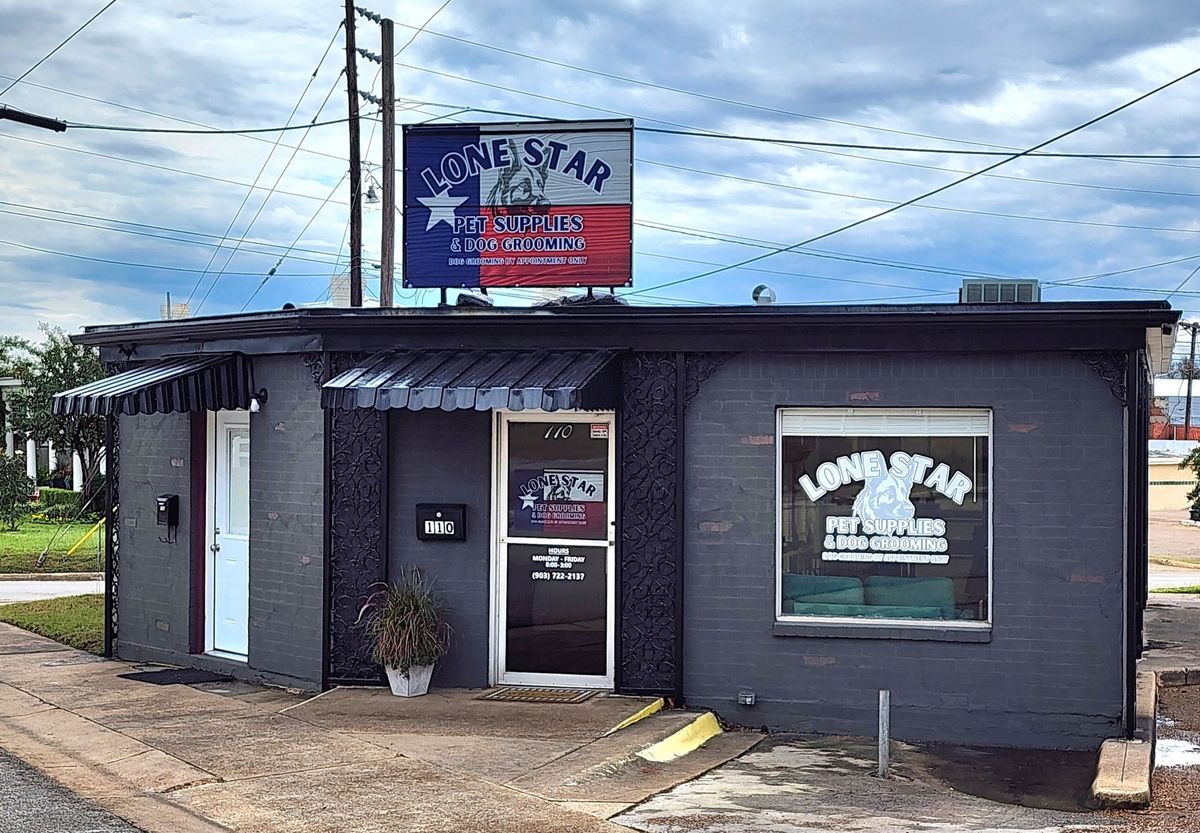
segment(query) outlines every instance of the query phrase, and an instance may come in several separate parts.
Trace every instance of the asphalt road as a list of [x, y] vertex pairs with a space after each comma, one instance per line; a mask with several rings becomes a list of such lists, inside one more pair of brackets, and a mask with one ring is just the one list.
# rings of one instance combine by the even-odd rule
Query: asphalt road
[[0, 749], [0, 828], [6, 833], [141, 833], [140, 829], [80, 798], [29, 767]]
[[83, 581], [69, 580], [19, 581], [0, 580], [0, 604], [12, 602], [29, 601], [74, 595], [103, 593], [103, 581], [87, 580]]

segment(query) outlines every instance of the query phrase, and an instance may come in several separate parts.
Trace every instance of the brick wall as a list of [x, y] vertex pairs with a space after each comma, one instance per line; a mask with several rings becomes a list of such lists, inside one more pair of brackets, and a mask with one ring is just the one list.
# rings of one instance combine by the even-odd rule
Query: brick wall
[[324, 589], [324, 413], [320, 406], [319, 391], [299, 355], [254, 358], [255, 385], [268, 389], [269, 398], [251, 418], [250, 516], [251, 520], [249, 662], [253, 669], [288, 678], [308, 687], [318, 687], [322, 676]]
[[[482, 687], [488, 684], [491, 532], [490, 515], [492, 415], [483, 411], [393, 411], [390, 424], [390, 488], [389, 571], [395, 576], [401, 565], [420, 567], [435, 583], [435, 589], [449, 607], [449, 620], [453, 630], [449, 652], [436, 668], [432, 685], [450, 687]], [[415, 504], [424, 503], [466, 503], [467, 520], [466, 540], [462, 542], [422, 542], [415, 539]]]
[[[321, 683], [324, 615], [324, 415], [319, 402], [319, 391], [299, 355], [253, 358], [255, 384], [268, 390], [268, 401], [251, 417], [249, 658], [246, 664], [189, 653], [191, 558], [189, 546], [192, 534], [204, 536], [204, 530], [190, 529], [190, 414], [126, 417], [121, 420], [121, 526], [118, 653], [122, 658], [165, 662], [208, 668], [268, 682], [316, 689]], [[154, 497], [162, 492], [180, 494], [180, 526], [176, 545], [158, 543], [163, 530], [154, 525]]]
[[[879, 688], [891, 689], [893, 736], [1017, 746], [1088, 747], [1120, 732], [1122, 698], [1123, 412], [1106, 383], [1080, 361], [1066, 354], [975, 356], [827, 355], [736, 355], [705, 383], [686, 416], [685, 693], [689, 705], [709, 706], [736, 723], [825, 732], [874, 733]], [[994, 407], [993, 628], [990, 643], [970, 643], [898, 639], [774, 636], [776, 549], [776, 407], [865, 405], [901, 407]], [[758, 705], [739, 708], [734, 698], [742, 687], [756, 690]]]
[[[117, 654], [126, 658], [142, 658], [147, 650], [187, 652], [189, 641], [190, 557], [189, 476], [190, 414], [156, 414], [120, 418], [120, 517], [118, 637]], [[168, 493], [180, 495], [180, 522], [176, 544], [165, 544], [157, 539], [166, 536], [166, 529], [156, 526], [156, 496]]]

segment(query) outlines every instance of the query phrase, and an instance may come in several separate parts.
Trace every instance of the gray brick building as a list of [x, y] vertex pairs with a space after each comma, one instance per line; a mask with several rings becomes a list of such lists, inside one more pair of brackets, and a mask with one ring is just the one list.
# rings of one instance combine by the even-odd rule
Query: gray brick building
[[870, 733], [880, 689], [890, 690], [896, 738], [1085, 749], [1132, 730], [1132, 690], [1146, 589], [1146, 445], [1150, 377], [1170, 355], [1177, 312], [1149, 302], [845, 307], [676, 309], [587, 306], [536, 309], [302, 310], [90, 328], [75, 340], [98, 346], [113, 376], [59, 396], [56, 408], [110, 416], [109, 639], [113, 653], [313, 690], [382, 680], [357, 614], [375, 586], [409, 566], [423, 569], [448, 605], [453, 631], [450, 651], [435, 671], [434, 686], [549, 685], [657, 694], [743, 724], [808, 731]]

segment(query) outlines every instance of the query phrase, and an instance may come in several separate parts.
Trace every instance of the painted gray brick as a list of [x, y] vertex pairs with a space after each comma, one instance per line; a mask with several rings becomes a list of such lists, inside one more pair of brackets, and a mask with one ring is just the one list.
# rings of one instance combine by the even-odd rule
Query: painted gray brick
[[[685, 639], [684, 686], [688, 704], [713, 707], [733, 722], [813, 731], [873, 733], [878, 689], [891, 689], [896, 737], [1024, 746], [1088, 747], [1119, 733], [1122, 707], [1123, 411], [1105, 383], [1079, 360], [1065, 353], [998, 356], [742, 355], [732, 358], [708, 380], [688, 410], [686, 426]], [[774, 636], [776, 446], [743, 443], [745, 437], [774, 435], [777, 406], [853, 406], [852, 393], [877, 392], [873, 407], [994, 407], [994, 627], [990, 643]], [[755, 688], [760, 700], [753, 709], [734, 705], [739, 688]]]

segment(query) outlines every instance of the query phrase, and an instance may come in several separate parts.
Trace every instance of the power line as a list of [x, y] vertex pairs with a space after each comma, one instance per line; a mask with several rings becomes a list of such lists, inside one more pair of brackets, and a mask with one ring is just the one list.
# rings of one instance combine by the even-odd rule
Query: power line
[[[200, 273], [205, 270], [193, 268], [168, 266], [103, 258], [49, 249], [6, 240], [0, 240], [0, 245], [6, 245], [39, 253], [93, 262], [136, 268], [142, 268], [173, 272], [188, 273]], [[285, 275], [277, 273], [277, 276], [313, 278], [323, 277], [323, 273], [292, 273]], [[259, 276], [262, 272], [229, 272], [233, 275]]]
[[348, 117], [301, 125], [259, 128], [213, 129], [151, 128], [152, 127], [108, 125], [65, 122], [70, 130], [89, 130], [160, 134], [221, 135], [244, 135], [264, 133], [282, 133], [291, 131], [346, 123], [350, 121]]
[[[30, 87], [106, 105], [163, 119], [215, 131], [221, 129], [209, 124], [130, 105], [115, 101], [92, 96], [26, 80], [23, 86]], [[303, 152], [345, 162], [344, 158], [338, 155], [304, 147]], [[271, 144], [271, 140], [262, 138], [256, 134], [239, 133], [235, 135], [257, 142]], [[13, 80], [13, 77], [0, 73], [0, 79]], [[279, 146], [288, 149], [295, 147], [281, 143]]]
[[1060, 152], [1013, 152], [866, 144], [792, 139], [773, 137], [733, 134], [714, 131], [686, 130], [644, 127], [637, 127], [638, 132], [769, 144], [801, 147], [854, 149], [929, 154], [961, 155], [988, 157], [1005, 157], [1005, 163], [1019, 157], [1085, 159], [1130, 160], [1200, 160], [1200, 154], [1145, 154], [1081, 152], [1072, 153]]
[[4, 95], [56, 53], [100, 16], [115, 4], [118, 0], [110, 0], [107, 4], [96, 12], [48, 53], [41, 58], [0, 92], [0, 98]]
[[[929, 204], [919, 204], [913, 207], [924, 210], [939, 211], [1029, 221], [1123, 229], [1193, 234], [1200, 233], [1200, 228], [1186, 228], [1164, 227], [1047, 217]], [[654, 166], [759, 185], [827, 196], [896, 205], [901, 201], [848, 193], [817, 189], [724, 173], [654, 160], [639, 158], [637, 162]]]
[[[0, 200], [0, 205], [31, 211], [60, 215], [67, 217], [95, 220], [101, 222], [132, 226], [139, 229], [148, 229], [220, 240], [220, 235], [204, 232], [159, 225], [136, 222], [87, 213], [68, 211], [10, 201]], [[282, 249], [286, 248], [304, 253], [322, 255], [328, 258], [337, 258], [337, 253], [327, 250], [293, 247], [242, 237], [242, 242], [253, 246]], [[132, 234], [142, 234], [142, 232], [67, 221], [61, 221], [86, 227]], [[57, 221], [53, 218], [13, 211], [8, 212], [33, 219]], [[153, 235], [145, 235], [186, 243], [202, 243], [206, 245], [214, 245], [196, 241]], [[328, 262], [328, 260], [313, 260], [313, 262]], [[254, 250], [242, 248], [242, 251], [249, 252]], [[264, 254], [275, 255], [271, 252], [258, 252]]]
[[430, 35], [496, 52], [636, 85], [780, 115], [889, 133], [985, 147], [1004, 147], [991, 143], [976, 142], [837, 119], [809, 114], [718, 96], [593, 69], [495, 46], [440, 32], [426, 30]]
[[707, 277], [754, 263], [784, 252], [794, 250], [886, 216], [928, 198], [939, 194], [1017, 159], [1085, 129], [1199, 73], [1200, 66], [1156, 88], [1083, 123], [1056, 135], [1024, 151], [993, 163], [982, 169], [971, 173], [884, 210], [796, 243], [775, 252], [767, 252], [746, 260], [652, 287], [648, 290], [659, 289]]
[[291, 252], [337, 191], [349, 174], [346, 171], [330, 191], [327, 198], [316, 210], [303, 227], [291, 244], [278, 259], [273, 267], [264, 275], [262, 280], [241, 308], [240, 311], [244, 311], [276, 272], [285, 259], [289, 257]]
[[[111, 160], [167, 172], [204, 179], [230, 185], [257, 190], [267, 190], [266, 186], [214, 176], [184, 169], [152, 163], [126, 157], [46, 142], [30, 138], [0, 133], [0, 138], [29, 143], [53, 149]], [[300, 198], [321, 201], [321, 196], [279, 190], [277, 193]]]
[[[310, 134], [307, 130], [300, 139], [296, 148], [292, 152], [277, 175], [273, 184], [244, 230], [243, 235], [247, 234], [257, 221], [296, 157], [299, 149]], [[218, 283], [237, 253], [238, 246], [235, 245], [234, 250], [230, 253], [221, 269], [196, 307], [196, 314], [202, 308], [205, 302]], [[345, 70], [341, 70], [335, 77], [334, 81], [312, 120], [314, 124], [327, 105], [330, 98], [336, 89]], [[336, 191], [335, 188], [317, 210], [320, 211]], [[311, 77], [315, 78], [320, 65]], [[327, 47], [326, 56], [329, 51]]]
[[[274, 155], [275, 150], [282, 138], [282, 132], [276, 138], [255, 177], [252, 185], [248, 188], [227, 227], [223, 237], [228, 237], [242, 211]], [[316, 67], [307, 80], [301, 93], [287, 119], [285, 126], [290, 126], [319, 71], [343, 27], [344, 23], [339, 22]], [[203, 273], [197, 279], [189, 293], [186, 303], [190, 304], [192, 299], [202, 283], [205, 276], [215, 260], [218, 250], [213, 251]], [[201, 306], [212, 290], [211, 286], [200, 302]], [[275, 188], [272, 188], [265, 199], [263, 205]], [[227, 259], [225, 266], [230, 265]], [[249, 227], [243, 235], [249, 231]], [[213, 283], [215, 287], [216, 278]]]
[[[203, 240], [187, 239], [132, 229], [119, 228], [57, 217], [48, 217], [0, 208], [0, 213], [36, 220], [64, 224], [76, 227], [87, 228], [125, 234], [183, 244], [219, 248], [232, 248], [231, 241], [227, 240], [222, 243], [214, 243]], [[243, 253], [270, 256], [275, 256], [279, 253], [257, 249], [241, 248]], [[334, 261], [308, 257], [294, 256], [294, 259], [327, 265]], [[179, 230], [180, 233], [199, 235], [202, 233]], [[283, 248], [281, 244], [268, 244], [261, 244]], [[205, 234], [201, 236], [216, 238], [218, 236]], [[125, 222], [118, 220], [112, 220], [111, 222]]]

